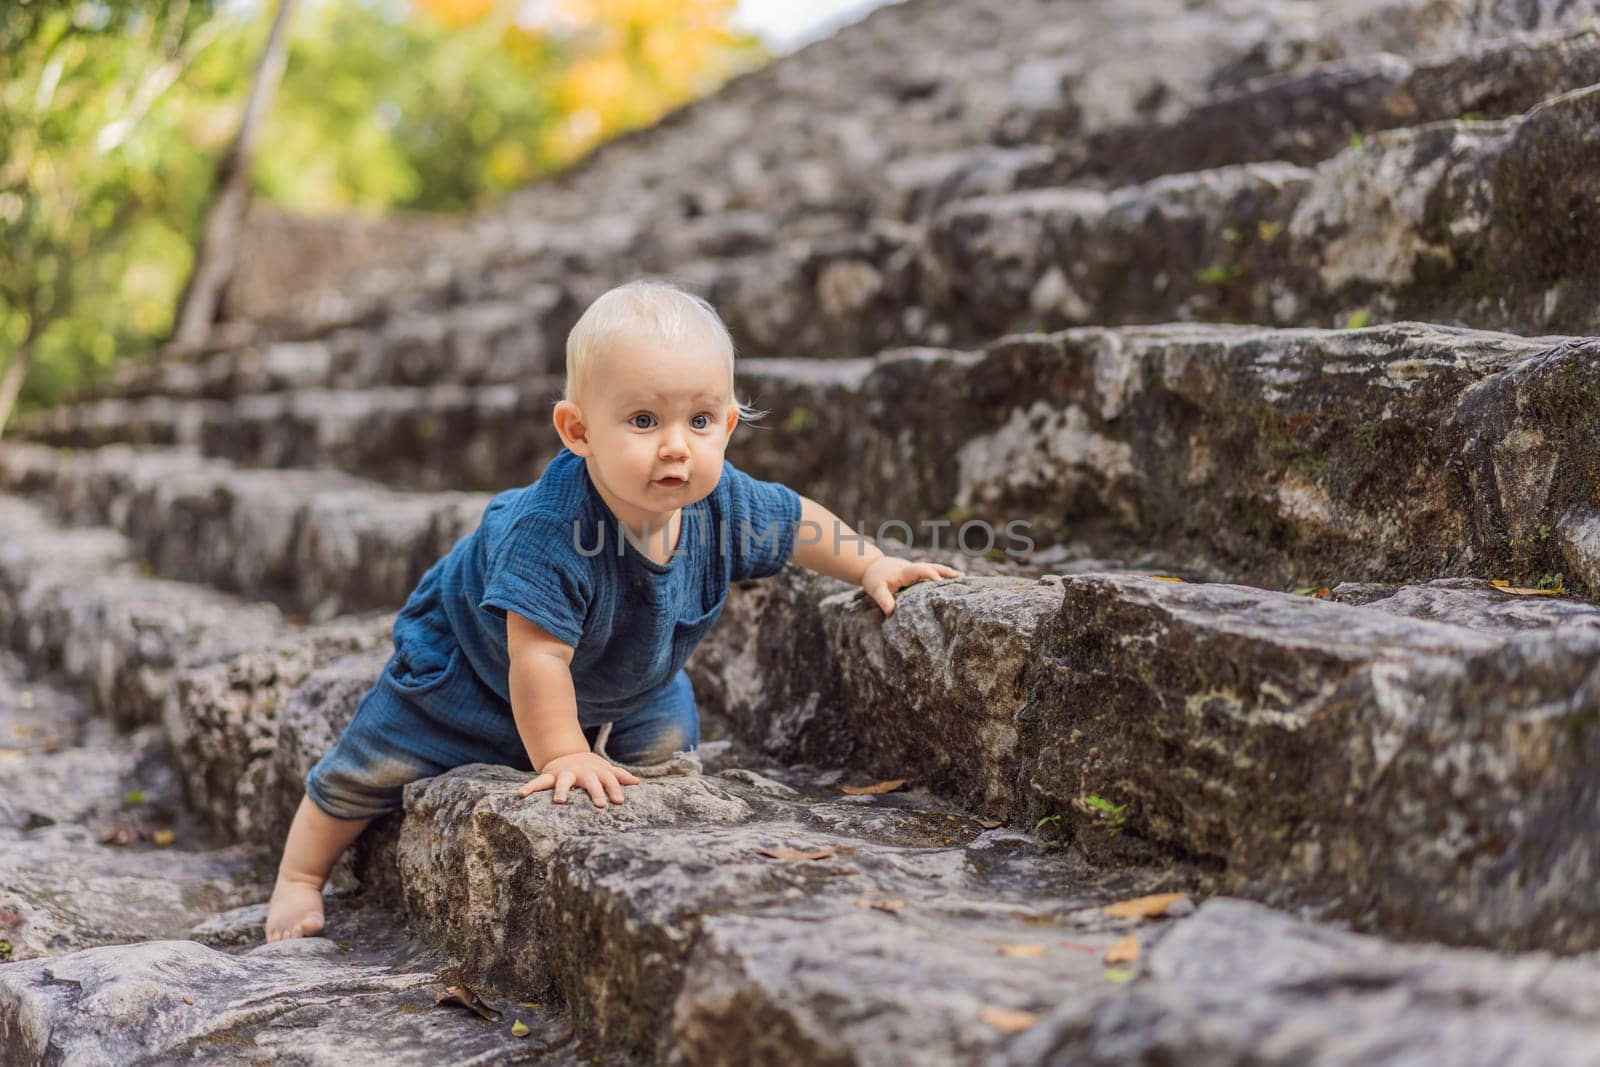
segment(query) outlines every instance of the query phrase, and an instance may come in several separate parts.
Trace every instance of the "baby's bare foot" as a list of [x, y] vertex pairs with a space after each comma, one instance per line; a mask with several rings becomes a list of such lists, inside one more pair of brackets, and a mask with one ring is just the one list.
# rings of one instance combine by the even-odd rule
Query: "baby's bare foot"
[[313, 886], [279, 877], [270, 902], [266, 925], [266, 937], [269, 942], [291, 938], [316, 936], [324, 930], [324, 915], [321, 891]]

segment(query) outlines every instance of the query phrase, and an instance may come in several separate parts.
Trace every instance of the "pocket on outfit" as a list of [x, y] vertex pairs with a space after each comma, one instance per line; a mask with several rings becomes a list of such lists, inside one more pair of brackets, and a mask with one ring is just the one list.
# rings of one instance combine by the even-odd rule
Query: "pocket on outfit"
[[671, 662], [675, 673], [717, 620], [725, 603], [725, 599], [719, 601], [711, 610], [695, 617], [679, 620], [675, 625], [673, 637], [673, 657]]
[[414, 698], [441, 688], [453, 675], [460, 663], [463, 653], [458, 645], [446, 655], [442, 649], [408, 642], [398, 647], [387, 668], [393, 685], [406, 696]]

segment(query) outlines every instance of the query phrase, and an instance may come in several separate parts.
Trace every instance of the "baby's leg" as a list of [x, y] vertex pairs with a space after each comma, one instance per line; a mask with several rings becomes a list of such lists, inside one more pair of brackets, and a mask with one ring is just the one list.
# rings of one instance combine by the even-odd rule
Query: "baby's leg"
[[447, 769], [407, 745], [429, 736], [426, 721], [382, 680], [366, 696], [332, 748], [307, 772], [305, 792], [289, 832], [269, 908], [266, 931], [268, 941], [319, 934], [325, 926], [321, 890], [332, 866], [374, 818], [401, 808], [404, 785]]
[[285, 846], [266, 922], [267, 941], [317, 935], [324, 927], [322, 887], [334, 863], [369, 823], [371, 819], [339, 819], [325, 813], [306, 795], [296, 813]]
[[644, 707], [614, 724], [606, 740], [605, 754], [615, 762], [633, 766], [643, 766], [665, 762], [677, 753], [695, 749], [698, 744], [698, 715], [691, 684], [686, 672], [681, 671]]

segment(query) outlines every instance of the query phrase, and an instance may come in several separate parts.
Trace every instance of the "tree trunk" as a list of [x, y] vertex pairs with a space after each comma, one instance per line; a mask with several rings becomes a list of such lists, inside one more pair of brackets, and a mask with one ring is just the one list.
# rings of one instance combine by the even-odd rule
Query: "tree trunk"
[[197, 350], [205, 341], [216, 318], [221, 296], [234, 270], [237, 245], [249, 199], [250, 167], [260, 126], [270, 107], [287, 60], [287, 28], [295, 0], [280, 0], [257, 67], [236, 138], [218, 163], [215, 190], [204, 224], [194, 266], [183, 293], [169, 342], [185, 350]]
[[3, 436], [4, 429], [15, 406], [27, 373], [33, 346], [33, 331], [30, 330], [30, 336], [13, 352], [4, 374], [0, 379], [0, 436]]

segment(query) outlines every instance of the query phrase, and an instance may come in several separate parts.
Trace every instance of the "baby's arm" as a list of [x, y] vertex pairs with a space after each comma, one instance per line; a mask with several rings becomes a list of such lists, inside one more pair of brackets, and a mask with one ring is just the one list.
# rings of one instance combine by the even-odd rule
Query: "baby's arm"
[[573, 784], [587, 791], [597, 807], [606, 807], [608, 793], [612, 802], [623, 803], [623, 785], [639, 784], [640, 778], [591, 751], [579, 723], [570, 666], [574, 649], [516, 612], [506, 612], [510, 664], [509, 687], [515, 723], [531, 762], [539, 774], [518, 791], [521, 797], [552, 787], [554, 803], [564, 803]]
[[894, 611], [894, 591], [922, 580], [959, 577], [961, 572], [942, 564], [916, 562], [887, 555], [820, 504], [802, 495], [800, 524], [796, 532], [791, 559], [800, 566], [862, 587], [887, 616]]

